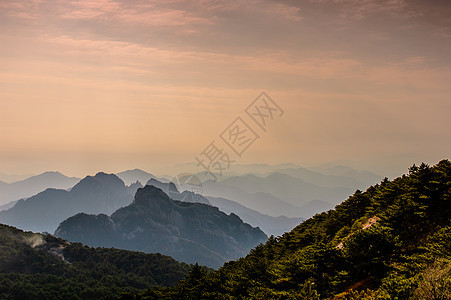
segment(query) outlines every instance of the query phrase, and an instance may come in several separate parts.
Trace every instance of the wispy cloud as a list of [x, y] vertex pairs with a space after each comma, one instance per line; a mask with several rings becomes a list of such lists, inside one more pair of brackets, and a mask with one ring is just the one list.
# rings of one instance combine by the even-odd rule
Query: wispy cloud
[[58, 5], [59, 6], [55, 7], [56, 12], [60, 17], [70, 19], [85, 19], [106, 18], [110, 16], [108, 15], [114, 14], [120, 11], [121, 6], [118, 2], [109, 0], [97, 0], [75, 1], [68, 1], [59, 1]]
[[[431, 5], [429, 1], [385, 0], [313, 0], [309, 1], [237, 0], [226, 1], [186, 0], [153, 1], [97, 0], [50, 0], [34, 1], [0, 0], [0, 130], [10, 135], [0, 135], [0, 144], [11, 153], [32, 147], [61, 150], [90, 148], [107, 152], [117, 148], [125, 154], [137, 148], [150, 153], [176, 152], [185, 159], [192, 158], [193, 151], [200, 151], [204, 141], [213, 138], [258, 93], [265, 90], [284, 107], [286, 114], [276, 135], [254, 149], [262, 155], [274, 153], [290, 153], [285, 157], [296, 158], [301, 153], [305, 157], [358, 155], [381, 151], [394, 152], [405, 147], [409, 150], [424, 148], [424, 138], [439, 142], [437, 153], [451, 147], [448, 140], [441, 137], [449, 135], [451, 60], [448, 54], [451, 50], [448, 2], [436, 1], [441, 5]], [[188, 132], [203, 133], [190, 138]], [[9, 160], [0, 154], [0, 163]]]
[[0, 15], [2, 15], [21, 19], [30, 20], [37, 19], [39, 12], [39, 6], [44, 0], [32, 0], [28, 1], [14, 0], [5, 0], [0, 2]]
[[[300, 11], [298, 7], [279, 2], [262, 0], [258, 0], [242, 1], [238, 0], [226, 1], [211, 1], [199, 0], [196, 5], [203, 11], [208, 11], [216, 13], [221, 12], [239, 12], [243, 14], [260, 14], [273, 19], [278, 18], [282, 18], [294, 21], [299, 21], [303, 18], [299, 15]], [[195, 1], [191, 1], [192, 4]]]
[[[344, 5], [342, 12], [342, 16], [346, 18], [354, 18], [359, 19], [364, 18], [371, 15], [384, 14], [388, 13], [400, 15], [401, 12], [405, 12], [405, 8], [407, 7], [407, 2], [404, 0], [362, 0], [358, 1], [354, 0], [335, 0], [335, 3], [339, 3]], [[411, 11], [406, 14], [410, 15]]]
[[[256, 76], [268, 79], [283, 75], [302, 80], [307, 78], [319, 80], [339, 79], [344, 80], [358, 80], [369, 83], [386, 83], [390, 85], [400, 85], [404, 86], [410, 84], [414, 87], [434, 88], [447, 87], [446, 81], [450, 76], [447, 68], [433, 67], [429, 66], [429, 58], [422, 56], [413, 56], [407, 57], [400, 61], [391, 60], [375, 65], [353, 57], [350, 53], [333, 51], [313, 52], [303, 52], [301, 56], [285, 51], [250, 55], [219, 52], [153, 47], [131, 42], [104, 40], [78, 39], [68, 36], [60, 36], [45, 35], [33, 37], [34, 43], [39, 46], [39, 53], [45, 52], [47, 59], [41, 57], [42, 63], [59, 64], [59, 70], [55, 66], [55, 72], [65, 72], [65, 70], [80, 70], [80, 76], [89, 76], [93, 74], [108, 76], [115, 74], [122, 74], [121, 79], [132, 81], [139, 81], [153, 79], [157, 79], [161, 82], [174, 83], [197, 80], [199, 85], [224, 74], [235, 74], [233, 78], [229, 78], [227, 83], [240, 82], [246, 82], [249, 75], [252, 79]], [[28, 49], [24, 49], [23, 55], [39, 55]], [[4, 60], [4, 66], [9, 65], [8, 61]]]
[[339, 11], [341, 17], [346, 18], [357, 19], [361, 19], [372, 15], [383, 14], [387, 14], [408, 15], [412, 14], [412, 10], [406, 10], [408, 4], [406, 0], [310, 0], [310, 2], [324, 4], [333, 4]]
[[177, 27], [201, 25], [212, 24], [211, 18], [202, 16], [197, 12], [184, 9], [173, 8], [165, 6], [163, 2], [123, 1], [99, 0], [93, 0], [89, 1], [62, 1], [57, 9], [59, 16], [64, 19], [90, 19], [101, 22], [108, 23], [116, 23], [118, 22], [127, 26], [135, 24], [146, 26], [165, 27]]

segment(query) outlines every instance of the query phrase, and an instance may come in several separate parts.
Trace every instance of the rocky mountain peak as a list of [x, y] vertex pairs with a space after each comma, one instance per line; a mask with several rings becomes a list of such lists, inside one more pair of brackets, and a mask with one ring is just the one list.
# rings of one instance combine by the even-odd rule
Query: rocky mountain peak
[[146, 206], [159, 202], [166, 204], [173, 201], [171, 199], [162, 189], [153, 185], [147, 185], [143, 187], [138, 189], [135, 195], [134, 203], [138, 205], [144, 205]]
[[94, 176], [87, 176], [72, 188], [72, 191], [84, 191], [89, 190], [93, 188], [99, 188], [113, 190], [111, 191], [117, 190], [121, 190], [125, 189], [125, 185], [123, 181], [118, 177], [114, 174], [107, 174], [103, 172], [99, 172]]

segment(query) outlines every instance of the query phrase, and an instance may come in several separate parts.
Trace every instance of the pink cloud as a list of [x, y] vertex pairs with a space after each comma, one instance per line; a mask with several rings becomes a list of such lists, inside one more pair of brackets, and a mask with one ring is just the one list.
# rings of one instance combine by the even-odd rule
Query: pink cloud
[[366, 17], [372, 15], [383, 13], [396, 13], [397, 15], [410, 16], [413, 12], [407, 8], [408, 4], [406, 0], [310, 0], [310, 2], [322, 3], [327, 4], [336, 4], [340, 5], [341, 13], [340, 11], [340, 16], [344, 18], [357, 19], [361, 19]]
[[238, 0], [224, 1], [217, 1], [199, 0], [197, 5], [204, 11], [221, 12], [228, 11], [232, 11], [244, 13], [255, 13], [263, 15], [270, 16], [273, 18], [284, 18], [293, 21], [299, 21], [302, 19], [298, 14], [300, 10], [298, 7], [272, 1], [262, 0], [256, 0], [242, 1]]
[[5, 15], [19, 19], [32, 20], [37, 18], [39, 11], [39, 5], [44, 1], [40, 0], [31, 0], [26, 2], [22, 1], [14, 0], [6, 0], [4, 1], [0, 1], [0, 15]]
[[234, 79], [228, 78], [231, 82], [240, 78], [244, 81], [251, 77], [271, 78], [283, 75], [301, 79], [308, 78], [318, 80], [346, 80], [355, 82], [356, 86], [365, 85], [383, 85], [403, 88], [410, 85], [417, 89], [434, 89], [438, 91], [448, 89], [448, 83], [451, 77], [451, 72], [445, 68], [431, 67], [427, 58], [419, 56], [408, 57], [400, 62], [388, 61], [384, 64], [369, 64], [351, 57], [345, 53], [335, 52], [307, 52], [300, 55], [294, 55], [288, 52], [273, 52], [250, 56], [246, 55], [232, 55], [227, 53], [199, 51], [188, 51], [184, 49], [173, 50], [146, 46], [135, 43], [103, 40], [75, 39], [69, 36], [48, 36], [39, 37], [40, 47], [55, 65], [56, 72], [59, 64], [62, 70], [68, 69], [77, 70], [83, 74], [103, 74], [108, 77], [110, 73], [122, 74], [121, 77], [128, 81], [140, 81], [144, 78], [159, 78], [163, 81], [163, 75], [174, 84], [182, 84], [183, 78], [188, 78], [195, 81], [200, 85], [207, 80], [226, 74], [235, 74]]
[[[137, 25], [167, 27], [186, 27], [187, 32], [196, 30], [195, 26], [215, 24], [218, 19], [218, 14], [231, 11], [247, 14], [249, 13], [261, 15], [262, 17], [281, 18], [293, 21], [297, 21], [302, 20], [298, 14], [299, 8], [285, 4], [264, 0], [240, 1], [237, 0], [225, 2], [219, 1], [211, 1], [207, 2], [202, 0], [194, 1], [130, 1], [92, 0], [81, 1], [69, 0], [56, 0], [52, 5], [52, 14], [64, 20], [94, 20], [104, 22], [118, 22], [127, 25]], [[31, 15], [30, 7], [17, 1], [7, 4], [18, 13]]]
[[194, 12], [182, 9], [167, 7], [157, 2], [143, 2], [139, 1], [127, 2], [122, 2], [107, 0], [93, 0], [89, 1], [64, 1], [59, 4], [59, 14], [62, 19], [91, 19], [101, 21], [120, 23], [127, 25], [135, 25], [165, 27], [179, 27], [212, 24], [211, 18], [206, 17]]
[[88, 19], [97, 18], [104, 15], [118, 11], [120, 9], [120, 5], [116, 2], [108, 0], [89, 0], [85, 1], [60, 1], [57, 5], [56, 9], [60, 17], [70, 19]]

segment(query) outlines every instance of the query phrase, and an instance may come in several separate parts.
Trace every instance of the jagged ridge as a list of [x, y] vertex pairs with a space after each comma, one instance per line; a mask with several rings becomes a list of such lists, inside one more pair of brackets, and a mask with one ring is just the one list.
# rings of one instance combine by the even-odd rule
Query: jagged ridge
[[179, 260], [191, 263], [197, 262], [201, 264], [213, 267], [219, 267], [226, 261], [243, 256], [253, 247], [266, 240], [266, 235], [260, 230], [242, 222], [240, 218], [234, 214], [226, 215], [217, 208], [206, 204], [175, 201], [160, 189], [154, 186], [146, 186], [137, 190], [134, 200], [131, 204], [116, 211], [111, 216], [78, 214], [62, 222], [54, 234], [70, 241], [77, 241], [92, 246], [115, 247], [125, 249], [143, 251], [148, 253], [159, 252], [173, 257]]

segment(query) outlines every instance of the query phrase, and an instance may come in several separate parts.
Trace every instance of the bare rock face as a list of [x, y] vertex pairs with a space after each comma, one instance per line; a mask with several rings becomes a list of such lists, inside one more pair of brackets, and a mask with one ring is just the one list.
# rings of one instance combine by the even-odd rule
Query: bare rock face
[[80, 242], [93, 246], [113, 247], [146, 252], [157, 252], [171, 256], [178, 260], [190, 263], [198, 263], [216, 268], [221, 266], [226, 261], [236, 259], [247, 254], [252, 248], [265, 241], [267, 237], [259, 228], [255, 228], [245, 223], [235, 214], [227, 215], [215, 207], [200, 203], [190, 203], [172, 200], [168, 195], [159, 188], [149, 185], [138, 189], [133, 202], [128, 206], [119, 209], [110, 216], [78, 214], [62, 222], [54, 234], [70, 241]]

